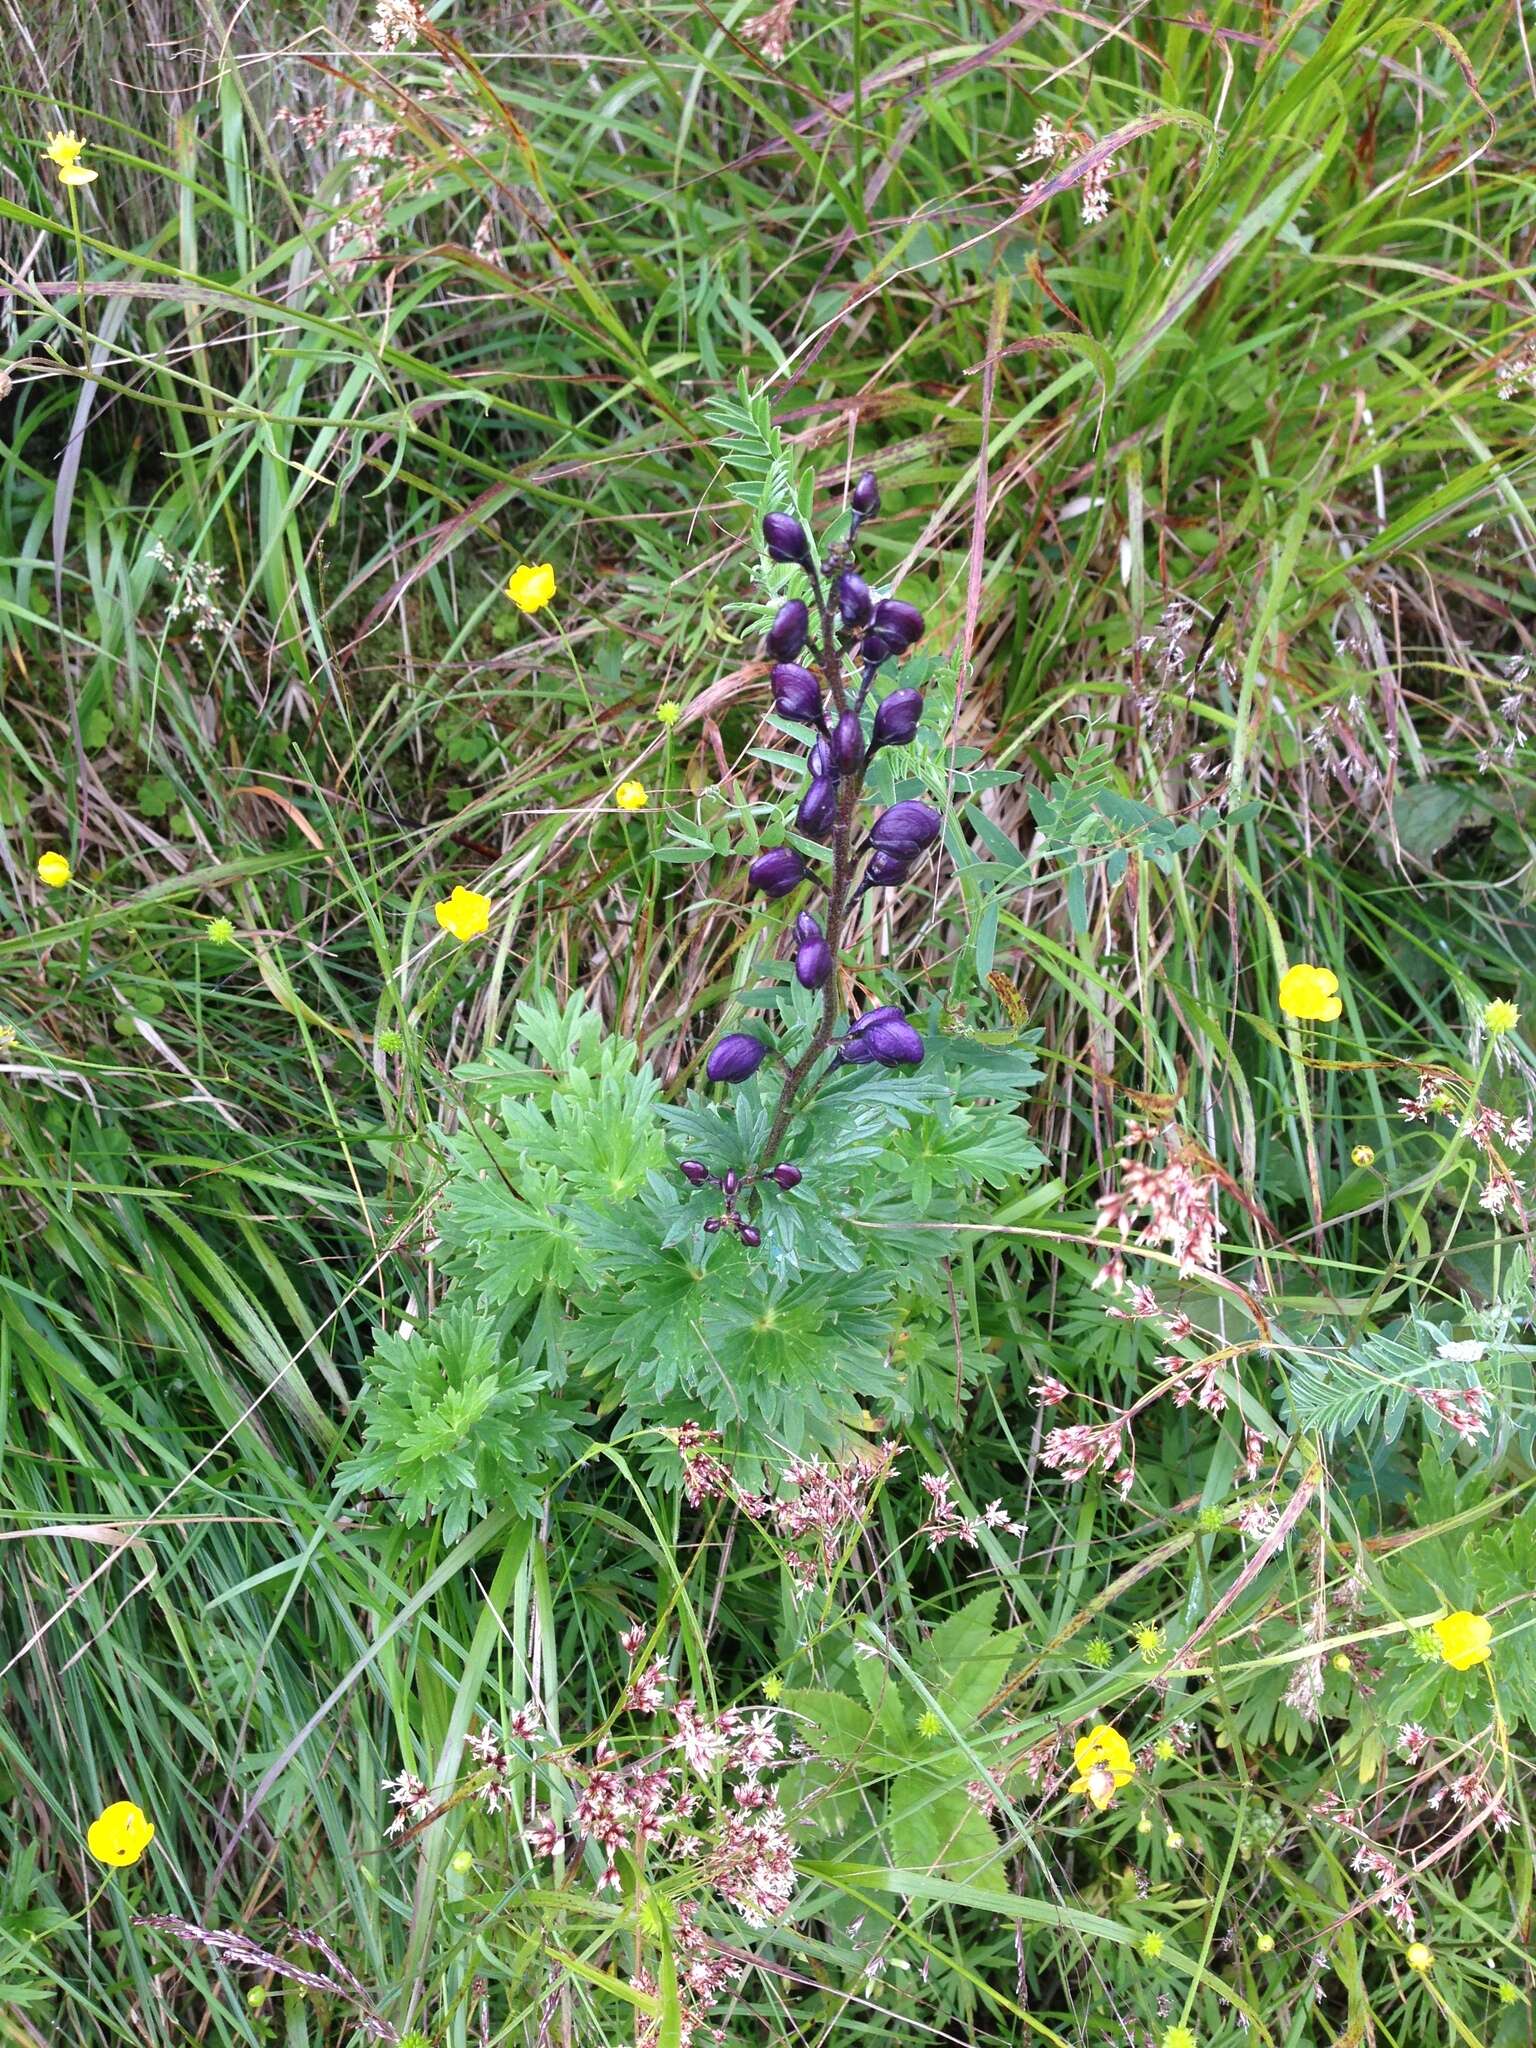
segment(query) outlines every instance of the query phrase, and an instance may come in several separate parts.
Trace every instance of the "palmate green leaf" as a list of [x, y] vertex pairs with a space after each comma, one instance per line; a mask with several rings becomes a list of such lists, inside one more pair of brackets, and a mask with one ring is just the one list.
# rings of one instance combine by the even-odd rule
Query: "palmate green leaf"
[[893, 1780], [889, 1798], [887, 1828], [892, 1865], [933, 1875], [987, 1892], [1007, 1890], [1003, 1850], [992, 1828], [965, 1790], [951, 1788], [923, 1771], [910, 1770]]
[[816, 1755], [833, 1762], [848, 1765], [866, 1764], [872, 1761], [875, 1748], [874, 1717], [868, 1708], [841, 1692], [788, 1687], [781, 1695], [780, 1705], [799, 1723], [799, 1731]]

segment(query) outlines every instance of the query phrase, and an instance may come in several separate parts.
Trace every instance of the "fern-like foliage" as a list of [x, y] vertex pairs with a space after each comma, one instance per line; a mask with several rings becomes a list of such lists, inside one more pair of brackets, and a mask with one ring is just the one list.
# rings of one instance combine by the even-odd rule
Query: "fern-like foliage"
[[793, 461], [780, 428], [773, 420], [771, 403], [765, 391], [751, 392], [743, 369], [734, 392], [713, 394], [704, 400], [702, 409], [711, 429], [711, 438], [736, 484], [741, 500], [758, 513], [797, 507], [803, 515], [809, 512], [808, 492], [803, 499]]
[[454, 1300], [421, 1333], [382, 1336], [369, 1365], [363, 1401], [366, 1434], [363, 1447], [341, 1472], [345, 1484], [394, 1496], [404, 1520], [413, 1524], [436, 1514], [446, 1539], [453, 1542], [491, 1502], [532, 1514], [569, 1445], [576, 1421], [574, 1409], [550, 1398], [547, 1374], [519, 1362], [501, 1343], [495, 1322], [466, 1300]]

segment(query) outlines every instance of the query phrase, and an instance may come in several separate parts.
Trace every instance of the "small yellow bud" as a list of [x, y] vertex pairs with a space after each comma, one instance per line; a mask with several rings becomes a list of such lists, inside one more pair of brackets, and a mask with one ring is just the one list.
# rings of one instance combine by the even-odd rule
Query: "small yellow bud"
[[1416, 1941], [1409, 1946], [1404, 1956], [1410, 1968], [1421, 1973], [1426, 1973], [1433, 1967], [1434, 1959], [1432, 1951], [1425, 1943]]

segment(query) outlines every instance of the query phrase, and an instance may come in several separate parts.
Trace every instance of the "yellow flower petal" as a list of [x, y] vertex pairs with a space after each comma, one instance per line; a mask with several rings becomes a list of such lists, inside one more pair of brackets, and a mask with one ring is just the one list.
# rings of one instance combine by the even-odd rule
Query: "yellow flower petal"
[[136, 1804], [125, 1800], [108, 1806], [90, 1826], [87, 1836], [88, 1850], [99, 1861], [113, 1868], [127, 1867], [137, 1862], [154, 1838], [155, 1828]]
[[1438, 1642], [1441, 1659], [1457, 1671], [1465, 1671], [1490, 1660], [1493, 1628], [1485, 1618], [1465, 1610], [1458, 1610], [1432, 1624], [1432, 1631]]
[[449, 898], [434, 905], [435, 916], [439, 925], [464, 944], [488, 930], [492, 898], [457, 885]]
[[521, 564], [512, 572], [506, 587], [506, 595], [525, 614], [533, 614], [549, 603], [555, 594], [556, 580], [552, 565], [546, 562], [538, 565]]
[[615, 793], [615, 803], [622, 810], [632, 812], [645, 808], [648, 801], [648, 795], [644, 785], [635, 780], [626, 780], [619, 785]]
[[70, 864], [66, 857], [56, 851], [48, 851], [41, 856], [37, 864], [37, 876], [49, 888], [61, 888], [70, 882], [72, 875]]
[[60, 168], [58, 175], [61, 184], [71, 187], [86, 186], [97, 178], [98, 173], [94, 170], [77, 165]]

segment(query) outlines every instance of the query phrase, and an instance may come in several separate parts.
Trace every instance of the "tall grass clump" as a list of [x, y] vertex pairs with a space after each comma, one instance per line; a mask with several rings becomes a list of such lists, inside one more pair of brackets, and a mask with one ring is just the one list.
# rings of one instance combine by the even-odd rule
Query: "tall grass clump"
[[1364, 1], [1180, 11], [804, 0], [711, 7], [201, 6], [18, 13], [4, 44], [0, 894], [0, 1782], [0, 2026], [16, 2044], [1007, 2042], [1515, 2044], [1531, 2034], [1529, 1770], [1536, 1695], [1531, 1256], [1533, 574], [1532, 49], [1520, 11]]

